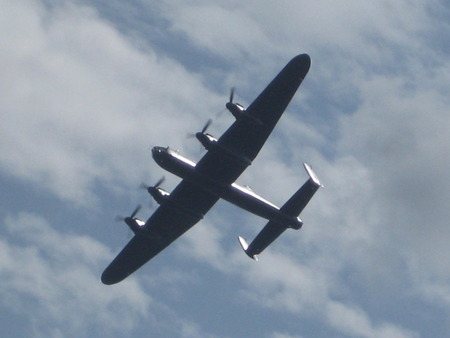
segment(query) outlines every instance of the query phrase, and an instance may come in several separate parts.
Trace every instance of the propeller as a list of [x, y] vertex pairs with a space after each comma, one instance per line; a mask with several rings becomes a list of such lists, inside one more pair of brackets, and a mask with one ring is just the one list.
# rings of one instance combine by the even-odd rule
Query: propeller
[[201, 131], [202, 134], [204, 134], [210, 126], [212, 124], [213, 120], [211, 118], [209, 119], [208, 120], [204, 126]]
[[[212, 118], [209, 118], [200, 132], [195, 133], [191, 133], [187, 134], [187, 138], [192, 138], [196, 137], [197, 134], [204, 134], [210, 126], [212, 124], [213, 120]], [[233, 104], [234, 95], [235, 91], [235, 87], [232, 87], [230, 90], [229, 103], [228, 101], [226, 105], [228, 108], [229, 104]], [[215, 114], [217, 119], [227, 108], [225, 108]]]
[[187, 134], [187, 138], [192, 138], [197, 137], [197, 134], [204, 134], [210, 126], [212, 124], [213, 120], [213, 119], [209, 118], [203, 127], [200, 132], [195, 133], [191, 133]]
[[126, 221], [128, 218], [133, 219], [140, 210], [142, 206], [140, 205], [138, 205], [135, 209], [130, 216], [126, 217], [120, 216], [119, 215], [115, 217], [116, 222]]
[[130, 218], [134, 218], [138, 212], [139, 212], [142, 207], [141, 205], [138, 205], [131, 215], [130, 214]]
[[235, 88], [236, 87], [232, 87], [230, 91], [230, 94], [229, 103], [233, 103]]
[[[161, 202], [158, 197], [159, 194], [158, 189], [161, 184], [165, 181], [165, 176], [163, 176], [152, 186], [150, 186], [144, 183], [141, 183], [140, 187], [141, 189], [145, 189], [153, 198], [157, 202], [160, 204]], [[153, 205], [153, 200], [150, 200], [150, 202], [149, 206], [152, 207]]]
[[227, 109], [234, 114], [233, 111], [235, 111], [236, 107], [236, 104], [233, 103], [234, 95], [235, 91], [235, 87], [232, 87], [230, 91], [230, 95], [229, 100], [226, 104], [226, 109]]
[[237, 120], [240, 116], [245, 110], [245, 109], [241, 104], [233, 102], [234, 97], [235, 89], [236, 88], [232, 87], [230, 93], [230, 98], [228, 102], [226, 104], [226, 109], [228, 109], [233, 115]]
[[115, 221], [117, 222], [121, 222], [125, 220], [125, 217], [118, 215], [115, 217]]
[[141, 183], [139, 187], [141, 189], [149, 190], [149, 188], [155, 188], [155, 189], [159, 187], [165, 180], [165, 176], [163, 176], [152, 186], [150, 186], [144, 183]]

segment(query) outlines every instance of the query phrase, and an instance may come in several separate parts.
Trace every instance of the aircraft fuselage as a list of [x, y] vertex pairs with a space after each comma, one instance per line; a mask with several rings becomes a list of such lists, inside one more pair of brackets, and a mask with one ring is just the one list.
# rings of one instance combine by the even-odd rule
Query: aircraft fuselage
[[300, 229], [303, 223], [299, 217], [292, 217], [280, 211], [279, 207], [261, 197], [248, 188], [235, 183], [229, 184], [215, 180], [196, 170], [196, 163], [180, 155], [178, 151], [174, 151], [168, 147], [157, 147], [152, 148], [152, 155], [156, 163], [164, 169], [181, 178], [189, 181], [195, 184], [201, 189], [213, 194], [237, 206], [254, 214], [277, 223], [285, 227], [286, 226], [296, 229]]

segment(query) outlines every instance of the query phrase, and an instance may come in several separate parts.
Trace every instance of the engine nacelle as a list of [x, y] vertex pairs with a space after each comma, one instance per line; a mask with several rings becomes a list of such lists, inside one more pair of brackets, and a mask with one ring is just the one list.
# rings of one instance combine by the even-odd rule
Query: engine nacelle
[[236, 119], [244, 119], [248, 122], [254, 125], [260, 126], [263, 124], [262, 121], [257, 118], [246, 113], [246, 109], [241, 105], [237, 103], [227, 102], [226, 107], [233, 115]]
[[205, 148], [207, 151], [215, 149], [221, 152], [225, 155], [230, 157], [232, 159], [242, 163], [245, 163], [247, 166], [251, 164], [251, 160], [244, 156], [235, 153], [224, 147], [219, 145], [218, 140], [210, 134], [198, 132], [196, 135], [196, 137], [199, 141]]
[[228, 102], [227, 104], [226, 102], [226, 107], [233, 115], [237, 120], [241, 115], [241, 114], [245, 113], [246, 110], [244, 106], [243, 106], [238, 103]]
[[127, 217], [124, 220], [125, 222], [134, 233], [137, 233], [142, 230], [142, 228], [145, 224], [145, 222], [137, 218]]
[[149, 187], [147, 190], [149, 193], [154, 199], [158, 204], [162, 204], [166, 202], [168, 199], [170, 195], [171, 194], [161, 188], [157, 187]]
[[203, 145], [206, 150], [210, 150], [211, 149], [217, 144], [218, 140], [210, 134], [198, 132], [196, 135], [195, 135], [199, 142]]

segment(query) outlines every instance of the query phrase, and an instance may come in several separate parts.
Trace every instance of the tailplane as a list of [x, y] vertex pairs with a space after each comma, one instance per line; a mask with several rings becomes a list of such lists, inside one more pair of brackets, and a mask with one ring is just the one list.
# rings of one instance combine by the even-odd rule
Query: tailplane
[[293, 217], [298, 217], [303, 210], [311, 199], [317, 190], [322, 186], [317, 176], [312, 169], [308, 164], [304, 163], [303, 165], [305, 169], [309, 176], [309, 180], [305, 182], [301, 188], [282, 206], [280, 210], [286, 214]]
[[258, 261], [256, 254], [249, 254], [248, 248], [249, 246], [247, 242], [243, 237], [239, 236], [238, 235], [238, 239], [241, 246], [245, 253], [251, 258], [256, 261]]
[[[304, 163], [304, 167], [310, 177], [295, 194], [281, 207], [280, 211], [291, 217], [298, 217], [318, 189], [322, 186], [317, 176], [308, 164]], [[266, 225], [250, 244], [247, 243], [245, 239], [240, 236], [238, 238], [241, 246], [246, 254], [257, 262], [257, 256], [282, 234], [288, 227], [288, 226], [277, 223], [273, 221], [269, 221]], [[300, 229], [302, 223], [299, 219], [299, 226], [294, 229]]]

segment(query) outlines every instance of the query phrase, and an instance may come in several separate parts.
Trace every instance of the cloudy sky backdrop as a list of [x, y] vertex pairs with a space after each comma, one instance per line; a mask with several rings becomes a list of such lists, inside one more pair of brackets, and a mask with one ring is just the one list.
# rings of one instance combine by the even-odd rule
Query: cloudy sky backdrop
[[[59, 336], [246, 337], [442, 337], [450, 332], [450, 155], [450, 44], [450, 6], [446, 0], [312, 1], [167, 1], [0, 0], [0, 326], [1, 336]], [[152, 160], [149, 147], [169, 145], [196, 161], [203, 155], [197, 141], [185, 135], [200, 130], [207, 119], [223, 109], [231, 87], [237, 86], [236, 101], [247, 106], [289, 60], [298, 53], [308, 53], [312, 60], [311, 71], [259, 156], [239, 180], [280, 206], [308, 178], [300, 163], [310, 162], [324, 185], [301, 216], [306, 224], [299, 232], [288, 231], [255, 262], [247, 258], [236, 241], [237, 234], [252, 240], [266, 221], [220, 201], [202, 222], [126, 281], [115, 286], [103, 286], [99, 280], [102, 271], [129, 239], [125, 224], [113, 222], [116, 214], [127, 215], [140, 203], [146, 206], [138, 215], [145, 220], [156, 207], [146, 192], [138, 189], [140, 182], [155, 183], [164, 173]], [[219, 137], [234, 120], [227, 111], [216, 118], [209, 131]], [[167, 173], [163, 188], [171, 191], [180, 180]]]

